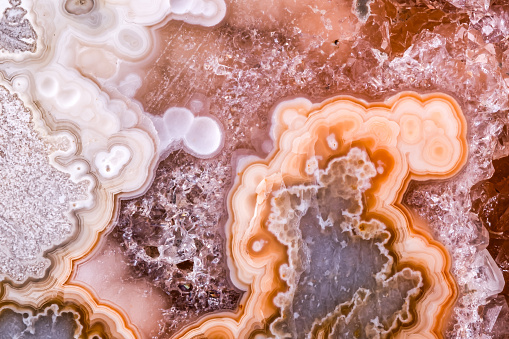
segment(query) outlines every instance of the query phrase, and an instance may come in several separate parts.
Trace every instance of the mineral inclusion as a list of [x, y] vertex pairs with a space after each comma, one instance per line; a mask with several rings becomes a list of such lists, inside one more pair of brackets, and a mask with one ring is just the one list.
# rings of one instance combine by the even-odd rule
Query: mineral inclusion
[[509, 338], [509, 202], [509, 2], [501, 0], [0, 0], [0, 338], [92, 339], [121, 338]]

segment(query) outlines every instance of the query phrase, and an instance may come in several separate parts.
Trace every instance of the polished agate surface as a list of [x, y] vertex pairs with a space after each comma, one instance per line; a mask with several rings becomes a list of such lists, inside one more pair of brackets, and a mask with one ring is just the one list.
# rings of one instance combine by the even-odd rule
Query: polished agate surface
[[509, 196], [509, 4], [503, 0], [41, 0], [0, 0], [0, 338], [36, 339], [269, 338], [509, 338]]

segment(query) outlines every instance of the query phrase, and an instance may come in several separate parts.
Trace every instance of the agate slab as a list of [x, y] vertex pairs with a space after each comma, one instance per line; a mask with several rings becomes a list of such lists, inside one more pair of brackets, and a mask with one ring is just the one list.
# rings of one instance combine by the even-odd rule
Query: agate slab
[[509, 335], [508, 248], [509, 64], [509, 6], [501, 1], [291, 0], [0, 0], [0, 338], [257, 338], [505, 338]]

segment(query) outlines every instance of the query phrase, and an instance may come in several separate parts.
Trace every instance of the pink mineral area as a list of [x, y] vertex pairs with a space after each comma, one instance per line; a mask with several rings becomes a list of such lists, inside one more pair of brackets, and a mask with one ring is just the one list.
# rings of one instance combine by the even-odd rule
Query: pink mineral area
[[355, 5], [355, 1], [347, 0], [339, 0], [335, 1], [323, 0], [264, 0], [260, 1], [239, 0], [230, 2], [230, 13], [225, 22], [239, 28], [256, 28], [268, 31], [286, 29], [310, 38], [302, 41], [302, 43], [311, 42], [319, 40], [330, 41], [353, 38], [358, 31], [365, 16], [369, 10], [369, 6], [361, 6], [360, 11]]
[[94, 253], [85, 260], [77, 264], [73, 276], [70, 281], [71, 284], [85, 286], [98, 300], [102, 304], [108, 305], [128, 318], [129, 322], [142, 338], [149, 338], [159, 331], [158, 322], [162, 317], [162, 309], [169, 308], [165, 294], [143, 279], [134, 279], [125, 258], [114, 241], [110, 237], [106, 237], [104, 241], [98, 246]]
[[[262, 88], [270, 82], [274, 85], [281, 85], [273, 95], [271, 104], [289, 94], [286, 86], [294, 86], [293, 91], [307, 86], [306, 72], [325, 63], [339, 67], [347, 62], [351, 51], [351, 43], [361, 31], [361, 22], [351, 0], [330, 1], [326, 0], [312, 1], [276, 0], [250, 1], [246, 0], [233, 0], [228, 3], [228, 13], [223, 24], [210, 29], [197, 26], [184, 25], [177, 21], [170, 21], [155, 31], [156, 41], [153, 54], [154, 60], [141, 64], [142, 84], [135, 95], [147, 112], [161, 116], [168, 107], [184, 103], [196, 92], [216, 96], [212, 101], [234, 97], [238, 99], [220, 103], [223, 109], [236, 101], [240, 104], [246, 91], [252, 92]], [[223, 96], [217, 92], [230, 87], [231, 81], [238, 81], [236, 94], [229, 92]], [[326, 95], [318, 83], [324, 80], [321, 76], [313, 84], [321, 96]], [[264, 93], [253, 109], [265, 104], [265, 97], [270, 93]], [[189, 60], [202, 67], [188, 67]], [[288, 63], [284, 72], [277, 72], [278, 68]], [[270, 107], [266, 107], [260, 114], [266, 114]], [[247, 128], [260, 127], [253, 124]], [[233, 121], [238, 117], [234, 114]], [[263, 73], [263, 78], [257, 78]]]

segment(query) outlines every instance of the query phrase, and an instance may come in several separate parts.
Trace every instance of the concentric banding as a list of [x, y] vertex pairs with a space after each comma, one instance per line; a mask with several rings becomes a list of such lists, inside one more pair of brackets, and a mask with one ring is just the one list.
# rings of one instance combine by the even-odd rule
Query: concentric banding
[[454, 154], [453, 146], [450, 140], [446, 137], [442, 135], [436, 135], [428, 140], [424, 146], [423, 151], [423, 157], [425, 161], [432, 165], [440, 167], [445, 167], [450, 164], [452, 158]]
[[399, 124], [401, 128], [401, 132], [400, 133], [402, 141], [408, 144], [412, 145], [417, 143], [422, 140], [422, 123], [421, 119], [417, 116], [412, 114], [405, 114], [400, 118], [400, 122]]

